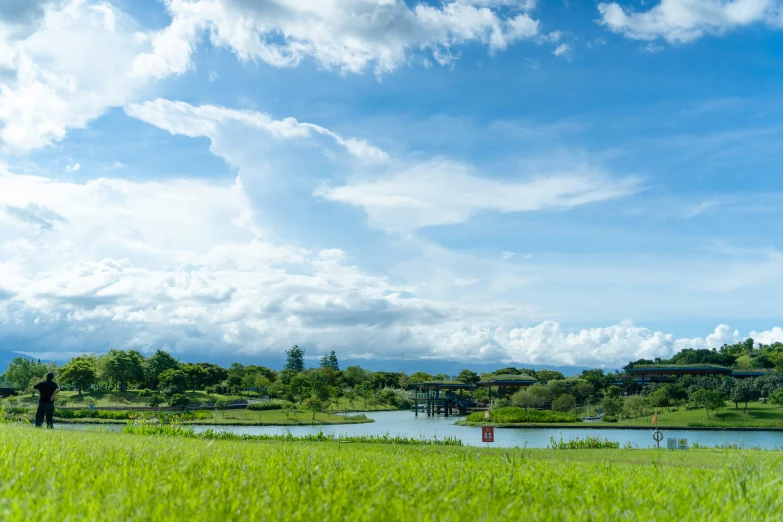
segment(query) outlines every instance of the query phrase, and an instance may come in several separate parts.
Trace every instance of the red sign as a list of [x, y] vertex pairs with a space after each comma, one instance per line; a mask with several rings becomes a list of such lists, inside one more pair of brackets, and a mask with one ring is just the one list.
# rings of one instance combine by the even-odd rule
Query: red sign
[[482, 442], [489, 443], [494, 442], [494, 426], [482, 426]]

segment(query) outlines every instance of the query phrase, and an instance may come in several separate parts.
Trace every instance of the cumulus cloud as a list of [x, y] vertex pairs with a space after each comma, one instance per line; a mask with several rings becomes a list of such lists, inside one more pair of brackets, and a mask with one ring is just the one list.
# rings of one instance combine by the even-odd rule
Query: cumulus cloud
[[[493, 52], [502, 50], [518, 40], [534, 38], [539, 25], [526, 11], [529, 2], [476, 2], [454, 1], [435, 7], [423, 3], [409, 8], [403, 0], [327, 0], [316, 2], [293, 0], [250, 2], [246, 0], [169, 0], [165, 3], [172, 17], [171, 24], [158, 31], [149, 31], [113, 4], [103, 0], [69, 0], [33, 1], [5, 0], [0, 7], [0, 68], [10, 72], [0, 79], [0, 141], [8, 151], [25, 151], [60, 141], [69, 130], [81, 128], [113, 107], [123, 106], [145, 98], [158, 79], [185, 73], [192, 68], [192, 55], [204, 34], [216, 45], [231, 49], [240, 60], [259, 60], [278, 67], [292, 67], [309, 58], [326, 68], [358, 73], [373, 65], [377, 73], [393, 71], [424, 49], [439, 62], [448, 63], [458, 54], [452, 50], [469, 42], [485, 45]], [[344, 145], [361, 153], [376, 153], [363, 142], [346, 141]]]
[[524, 177], [509, 181], [480, 177], [468, 166], [446, 160], [435, 160], [371, 180], [360, 180], [340, 187], [321, 187], [315, 194], [330, 200], [363, 207], [372, 223], [383, 228], [393, 230], [407, 230], [425, 227], [460, 223], [481, 211], [524, 212], [570, 208], [629, 195], [639, 190], [639, 181], [631, 177], [615, 179], [593, 169], [585, 168], [569, 172], [551, 172], [546, 175]]
[[569, 60], [571, 56], [572, 52], [572, 48], [569, 44], [561, 43], [556, 48], [553, 52], [554, 55], [558, 57], [562, 57]]
[[775, 327], [770, 330], [760, 332], [752, 331], [749, 336], [753, 338], [757, 343], [768, 344], [779, 343], [783, 343], [783, 328], [779, 327]]
[[[435, 6], [424, 3], [409, 7], [404, 0], [326, 0], [307, 2], [296, 0], [275, 0], [264, 2], [241, 0], [168, 0], [167, 7], [173, 19], [169, 26], [149, 38], [154, 50], [141, 55], [133, 62], [136, 73], [145, 76], [163, 76], [188, 69], [197, 37], [205, 31], [214, 45], [230, 48], [241, 60], [259, 60], [277, 67], [296, 66], [305, 59], [312, 59], [323, 67], [358, 74], [372, 65], [377, 73], [390, 72], [407, 62], [418, 50], [428, 50], [437, 62], [446, 63], [452, 60], [451, 48], [468, 43], [480, 43], [497, 52], [520, 40], [537, 36], [539, 23], [526, 12], [533, 6], [532, 1], [516, 2], [500, 0], [454, 0]], [[500, 15], [498, 8], [516, 5], [521, 11], [508, 16]]]
[[133, 20], [107, 2], [70, 1], [39, 3], [35, 10], [42, 9], [43, 14], [29, 34], [4, 33], [0, 26], [0, 65], [14, 73], [7, 81], [0, 81], [0, 141], [12, 150], [28, 150], [62, 139], [68, 129], [83, 128], [91, 120], [101, 115], [109, 107], [123, 105], [140, 93], [145, 84], [144, 79], [130, 78], [128, 70], [131, 60], [148, 47], [134, 37], [139, 29]]
[[661, 0], [658, 4], [645, 11], [636, 12], [627, 10], [615, 2], [599, 4], [598, 8], [601, 15], [601, 23], [612, 31], [632, 39], [647, 40], [664, 39], [671, 43], [685, 43], [694, 41], [705, 35], [719, 35], [731, 30], [757, 23], [763, 23], [777, 27], [783, 26], [783, 14], [779, 0]]
[[[0, 271], [3, 275], [0, 303], [0, 341], [14, 340], [15, 349], [28, 353], [102, 351], [112, 347], [152, 350], [159, 348], [202, 355], [278, 354], [293, 341], [316, 351], [338, 349], [343, 357], [373, 357], [438, 358], [525, 363], [619, 365], [640, 357], [667, 356], [682, 347], [711, 347], [739, 338], [739, 333], [722, 326], [707, 338], [679, 339], [628, 323], [573, 332], [552, 321], [525, 328], [513, 327], [527, 316], [525, 308], [495, 300], [446, 301], [429, 298], [416, 287], [402, 286], [353, 266], [344, 251], [333, 249], [313, 251], [272, 241], [256, 216], [240, 182], [225, 184], [186, 181], [142, 182], [102, 178], [83, 183], [56, 181], [33, 176], [0, 173]], [[781, 337], [780, 327], [753, 335], [761, 341]]]
[[218, 134], [220, 126], [232, 123], [238, 123], [250, 128], [261, 129], [274, 138], [285, 139], [299, 139], [311, 137], [315, 134], [327, 137], [346, 149], [351, 154], [361, 160], [375, 162], [382, 162], [388, 159], [388, 155], [383, 151], [371, 145], [364, 140], [353, 138], [345, 138], [334, 132], [315, 124], [299, 122], [293, 118], [286, 118], [282, 120], [276, 120], [265, 114], [253, 111], [241, 111], [210, 105], [195, 107], [187, 103], [159, 99], [136, 105], [129, 105], [125, 110], [128, 115], [156, 126], [171, 133], [192, 137], [208, 137], [212, 139]]

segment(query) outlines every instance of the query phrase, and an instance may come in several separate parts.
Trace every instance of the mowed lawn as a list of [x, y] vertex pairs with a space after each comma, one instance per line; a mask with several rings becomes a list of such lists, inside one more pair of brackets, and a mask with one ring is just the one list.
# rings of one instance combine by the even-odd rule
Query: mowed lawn
[[665, 450], [521, 450], [299, 442], [238, 442], [130, 435], [121, 433], [49, 431], [4, 424], [0, 428], [0, 519], [11, 521], [55, 519], [61, 521], [104, 520], [296, 520], [406, 521], [427, 520], [459, 521], [546, 520], [780, 520], [783, 504], [781, 492], [781, 453], [743, 450], [690, 450], [682, 453]]
[[[717, 412], [710, 411], [708, 419], [707, 412], [703, 409], [687, 410], [683, 407], [678, 410], [673, 408], [671, 412], [661, 408], [657, 409], [658, 413], [658, 423], [659, 427], [680, 426], [704, 426], [727, 427], [783, 427], [783, 407], [769, 404], [762, 404], [758, 402], [752, 402], [748, 404], [747, 412], [743, 412], [744, 404], [740, 403], [738, 411], [733, 403], [727, 401], [724, 409]], [[635, 419], [624, 420], [611, 424], [616, 426], [631, 425], [640, 425], [651, 426], [652, 415]]]

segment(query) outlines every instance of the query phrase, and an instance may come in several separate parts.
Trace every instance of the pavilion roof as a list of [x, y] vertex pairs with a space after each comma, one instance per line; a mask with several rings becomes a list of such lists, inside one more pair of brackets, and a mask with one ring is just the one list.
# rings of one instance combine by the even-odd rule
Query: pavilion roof
[[428, 381], [430, 382], [412, 383], [410, 385], [411, 387], [422, 388], [430, 388], [453, 389], [468, 389], [472, 388], [472, 385], [460, 382], [454, 381]]
[[689, 365], [644, 365], [636, 366], [625, 371], [630, 374], [636, 374], [647, 375], [651, 374], [660, 375], [670, 374], [689, 375], [697, 375], [722, 374], [727, 375], [732, 373], [731, 369], [726, 367], [706, 364], [700, 365]]

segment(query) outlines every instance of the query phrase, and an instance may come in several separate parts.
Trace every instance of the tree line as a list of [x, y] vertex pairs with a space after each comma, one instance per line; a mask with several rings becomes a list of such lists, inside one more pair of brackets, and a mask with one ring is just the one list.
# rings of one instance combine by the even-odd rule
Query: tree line
[[[458, 375], [396, 372], [373, 372], [356, 365], [341, 369], [335, 351], [322, 355], [317, 368], [305, 368], [305, 350], [296, 345], [287, 350], [285, 367], [278, 371], [264, 366], [233, 363], [226, 368], [210, 362], [184, 363], [162, 349], [147, 357], [135, 350], [111, 350], [105, 354], [74, 357], [61, 366], [20, 357], [13, 360], [1, 378], [18, 390], [27, 390], [52, 370], [62, 387], [79, 392], [138, 389], [145, 391], [151, 405], [156, 406], [168, 398], [181, 395], [188, 390], [224, 395], [253, 393], [296, 403], [326, 404], [344, 397], [351, 402], [362, 401], [366, 407], [378, 402], [400, 408], [408, 405], [407, 391], [412, 383], [450, 381], [474, 384], [482, 380], [535, 379], [536, 384], [520, 389], [512, 386], [495, 389], [494, 405], [512, 405], [527, 409], [551, 409], [565, 412], [585, 403], [600, 405], [606, 415], [638, 416], [652, 408], [678, 408], [686, 404], [706, 408], [708, 415], [727, 399], [738, 407], [761, 397], [783, 402], [783, 344], [756, 345], [751, 338], [742, 342], [711, 350], [684, 349], [669, 359], [631, 361], [623, 370], [642, 365], [669, 364], [715, 364], [743, 369], [768, 369], [762, 377], [743, 379], [723, 376], [696, 377], [684, 376], [671, 383], [648, 383], [645, 387], [622, 371], [608, 372], [598, 368], [584, 370], [578, 375], [567, 378], [555, 370], [508, 367], [481, 375], [469, 369], [461, 370]], [[473, 400], [488, 403], [490, 390], [480, 386], [472, 391]], [[186, 403], [188, 397], [179, 397], [179, 401]]]

